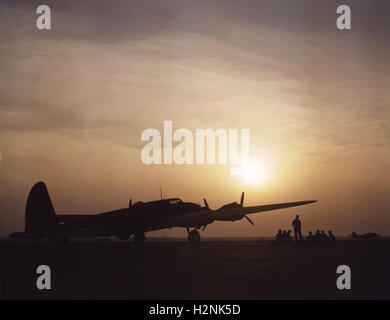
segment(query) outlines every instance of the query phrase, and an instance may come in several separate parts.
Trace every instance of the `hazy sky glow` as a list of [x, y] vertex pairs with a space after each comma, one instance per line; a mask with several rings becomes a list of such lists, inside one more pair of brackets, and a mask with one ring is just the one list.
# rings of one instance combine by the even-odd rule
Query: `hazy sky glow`
[[[254, 227], [244, 220], [234, 223], [215, 223], [206, 229], [204, 236], [252, 236], [273, 234], [280, 228], [290, 228], [292, 218], [298, 212], [302, 215], [304, 232], [321, 228], [340, 234], [371, 231], [390, 235], [390, 213], [388, 195], [390, 188], [390, 44], [390, 4], [387, 0], [367, 1], [342, 1], [352, 8], [352, 31], [336, 30], [336, 8], [340, 1], [210, 0], [125, 1], [82, 0], [78, 1], [45, 1], [52, 9], [52, 31], [38, 31], [35, 26], [35, 9], [42, 1], [1, 1], [0, 6], [0, 214], [0, 235], [23, 229], [25, 200], [32, 185], [41, 180], [47, 184], [57, 213], [92, 213], [125, 207], [129, 199], [148, 200], [158, 199], [160, 185], [167, 197], [179, 197], [186, 201], [200, 202], [205, 196], [213, 209], [232, 201], [239, 201], [240, 191], [246, 191], [246, 205], [316, 199], [319, 203], [307, 207], [253, 215]], [[142, 131], [148, 128], [162, 129], [164, 120], [172, 120], [174, 129], [183, 128], [250, 128], [251, 152], [267, 170], [267, 178], [262, 185], [250, 185], [238, 177], [230, 176], [230, 167], [221, 165], [175, 165], [145, 166], [140, 159]], [[185, 236], [185, 229], [157, 231], [154, 235]]]

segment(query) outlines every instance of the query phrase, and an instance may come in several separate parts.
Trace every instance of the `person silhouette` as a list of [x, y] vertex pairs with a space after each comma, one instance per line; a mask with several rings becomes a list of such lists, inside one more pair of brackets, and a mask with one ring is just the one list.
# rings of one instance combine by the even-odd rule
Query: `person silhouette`
[[299, 215], [296, 215], [296, 218], [293, 220], [292, 225], [294, 229], [294, 235], [295, 241], [302, 241], [303, 239], [302, 233], [301, 230], [301, 221], [299, 219]]
[[314, 235], [313, 237], [312, 231], [309, 231], [308, 235], [306, 239], [307, 242], [312, 243], [314, 238]]
[[283, 230], [282, 233], [281, 240], [282, 238], [282, 243], [284, 244], [288, 242], [288, 235], [286, 230]]
[[328, 232], [328, 239], [332, 241], [336, 240], [335, 236], [334, 235], [331, 230]]
[[293, 241], [293, 240], [291, 236], [291, 230], [288, 230], [287, 233], [287, 241], [290, 245]]
[[279, 229], [277, 234], [276, 237], [276, 242], [280, 244], [282, 241], [282, 236], [283, 238], [282, 231], [283, 230]]

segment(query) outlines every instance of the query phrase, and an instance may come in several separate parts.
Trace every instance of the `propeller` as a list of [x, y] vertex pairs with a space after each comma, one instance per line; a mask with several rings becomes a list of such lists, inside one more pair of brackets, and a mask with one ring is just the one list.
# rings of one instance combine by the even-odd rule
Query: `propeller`
[[132, 207], [132, 199], [130, 199], [129, 202], [129, 207]]
[[[209, 209], [210, 209], [208, 203], [206, 199], [204, 198], [203, 200], [206, 208]], [[208, 224], [205, 224], [202, 229], [203, 232], [206, 228]]]
[[247, 216], [244, 217], [253, 225], [255, 225], [253, 221]]
[[205, 206], [208, 210], [209, 208], [209, 206], [206, 199], [204, 197], [204, 200], [203, 198]]
[[[243, 207], [244, 199], [244, 192], [242, 192], [240, 202], [240, 207]], [[247, 219], [250, 224], [255, 225], [253, 221], [246, 215], [244, 217]]]

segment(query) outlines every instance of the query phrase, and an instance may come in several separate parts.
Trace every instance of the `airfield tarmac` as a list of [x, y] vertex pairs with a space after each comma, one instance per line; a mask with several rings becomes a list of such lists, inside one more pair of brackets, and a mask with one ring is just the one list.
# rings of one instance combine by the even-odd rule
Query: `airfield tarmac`
[[[16, 241], [5, 239], [0, 242], [1, 248], [1, 294], [3, 299], [390, 299], [390, 258], [390, 240], [365, 241], [361, 240], [339, 240], [331, 244], [280, 246], [271, 245], [271, 241], [259, 240], [206, 240], [197, 245], [190, 245], [186, 240], [168, 241], [147, 241], [144, 246], [139, 246], [127, 241], [89, 241], [73, 240], [68, 243], [58, 242], [44, 242]], [[36, 288], [36, 267], [43, 264], [50, 266], [52, 275], [52, 290], [41, 291]], [[351, 268], [352, 290], [338, 290], [336, 286], [336, 268], [340, 265], [347, 265]]]

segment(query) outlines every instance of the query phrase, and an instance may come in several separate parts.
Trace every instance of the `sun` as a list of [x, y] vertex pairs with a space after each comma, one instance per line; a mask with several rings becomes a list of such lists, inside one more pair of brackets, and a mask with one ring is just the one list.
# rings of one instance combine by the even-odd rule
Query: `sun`
[[243, 164], [240, 169], [240, 174], [242, 178], [246, 183], [254, 185], [260, 184], [264, 182], [266, 180], [267, 176], [267, 172], [266, 168], [258, 163], [254, 162], [248, 162], [250, 163]]

